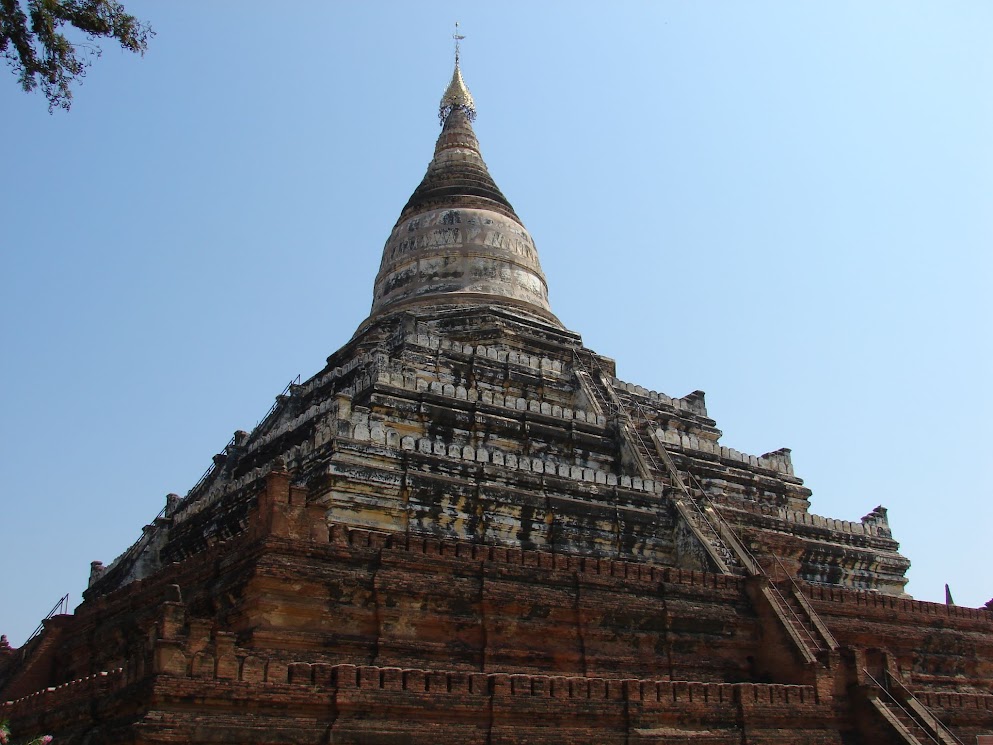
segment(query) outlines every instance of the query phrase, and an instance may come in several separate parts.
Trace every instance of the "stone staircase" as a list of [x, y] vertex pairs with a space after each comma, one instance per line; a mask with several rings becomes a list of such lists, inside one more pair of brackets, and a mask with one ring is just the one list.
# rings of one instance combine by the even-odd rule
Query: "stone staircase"
[[863, 669], [863, 673], [870, 682], [865, 693], [871, 704], [889, 725], [901, 740], [909, 745], [964, 745], [955, 735], [895, 677], [884, 670], [883, 681], [876, 680], [868, 671]]
[[666, 450], [659, 440], [654, 431], [649, 430], [647, 438], [638, 431], [633, 421], [628, 421], [624, 426], [630, 429], [628, 437], [646, 457], [654, 472], [667, 471], [672, 484], [678, 492], [672, 499], [681, 517], [707, 551], [713, 561], [722, 573], [748, 576], [755, 574], [757, 565], [741, 543], [702, 494], [696, 495], [691, 491]]
[[809, 653], [804, 656], [820, 659], [822, 654], [839, 649], [838, 643], [811, 606], [792, 578], [787, 575], [787, 580], [780, 583], [770, 584], [771, 591], [776, 595], [777, 604], [785, 610], [788, 623], [795, 636], [799, 637]]
[[18, 698], [42, 689], [48, 685], [55, 660], [55, 654], [63, 635], [63, 624], [57, 621], [70, 617], [61, 616], [54, 622], [50, 622], [45, 628], [22, 647], [23, 652], [20, 661], [9, 670], [6, 679], [0, 682], [0, 691], [4, 700]]
[[772, 581], [741, 540], [734, 529], [710, 501], [703, 488], [688, 471], [684, 477], [646, 417], [640, 417], [645, 423], [645, 432], [640, 431], [634, 418], [591, 358], [588, 366], [576, 352], [574, 356], [576, 374], [585, 393], [608, 417], [616, 417], [618, 428], [642, 478], [651, 479], [665, 473], [676, 494], [671, 496], [677, 512], [704, 549], [719, 573], [756, 578], [760, 593], [782, 625], [797, 651], [807, 664], [823, 663], [823, 654], [838, 649], [838, 644], [788, 573], [781, 587]]
[[[679, 515], [706, 551], [716, 569], [723, 574], [743, 575], [753, 578], [766, 605], [778, 619], [799, 654], [807, 664], [825, 672], [832, 652], [839, 650], [839, 644], [806, 598], [794, 579], [776, 558], [785, 579], [775, 583], [746, 547], [734, 529], [711, 502], [703, 487], [689, 471], [681, 472], [646, 416], [637, 417], [643, 423], [644, 431], [639, 430], [636, 419], [618, 396], [592, 356], [587, 366], [577, 352], [574, 356], [576, 374], [586, 395], [608, 417], [616, 420], [619, 431], [642, 479], [655, 479], [664, 474], [675, 493], [671, 497]], [[910, 745], [964, 745], [900, 681], [887, 674], [887, 685], [882, 685], [864, 671], [875, 687], [865, 692], [872, 705], [902, 740]]]
[[62, 596], [20, 648], [13, 653], [15, 657], [0, 676], [0, 691], [5, 698], [12, 698], [34, 692], [45, 685], [54, 662], [54, 656], [66, 624], [70, 622], [68, 595]]
[[581, 387], [589, 400], [609, 419], [614, 418], [624, 442], [640, 476], [644, 479], [658, 479], [660, 475], [668, 476], [667, 481], [677, 490], [672, 500], [680, 517], [707, 553], [716, 570], [721, 574], [750, 575], [761, 570], [708, 501], [696, 499], [686, 485], [670, 456], [653, 431], [649, 430], [647, 436], [640, 431], [630, 413], [599, 369], [591, 356], [590, 365], [586, 365], [578, 353], [574, 353], [575, 371]]
[[937, 742], [901, 708], [891, 703], [887, 703], [877, 698], [870, 699], [874, 707], [891, 726], [901, 740], [909, 745], [930, 745]]

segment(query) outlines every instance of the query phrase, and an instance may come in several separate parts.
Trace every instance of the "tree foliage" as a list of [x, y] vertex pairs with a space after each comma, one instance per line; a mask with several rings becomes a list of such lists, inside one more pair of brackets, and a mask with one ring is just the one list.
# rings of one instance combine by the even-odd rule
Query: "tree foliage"
[[[101, 55], [101, 49], [95, 42], [102, 38], [115, 39], [126, 50], [143, 54], [154, 31], [126, 12], [123, 6], [114, 0], [0, 0], [0, 52], [9, 63], [25, 92], [40, 88], [48, 100], [50, 112], [57, 107], [69, 109], [72, 101], [71, 84], [84, 75], [93, 58]], [[75, 43], [60, 31], [75, 29], [74, 36], [81, 40]]]

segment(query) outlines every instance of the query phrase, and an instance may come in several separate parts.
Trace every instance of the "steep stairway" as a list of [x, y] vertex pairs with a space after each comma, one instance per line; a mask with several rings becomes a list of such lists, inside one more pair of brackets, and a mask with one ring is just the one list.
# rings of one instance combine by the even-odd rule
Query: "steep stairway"
[[962, 741], [958, 738], [925, 706], [912, 693], [901, 681], [884, 669], [882, 680], [875, 679], [868, 671], [862, 669], [869, 683], [865, 692], [873, 706], [902, 740], [910, 745], [963, 745]]
[[[678, 513], [707, 553], [713, 564], [720, 573], [758, 578], [759, 590], [805, 662], [816, 665], [826, 652], [838, 649], [838, 643], [807, 601], [791, 576], [784, 571], [787, 580], [781, 586], [774, 582], [746, 547], [733, 528], [710, 500], [702, 486], [688, 470], [684, 477], [651, 424], [651, 420], [635, 407], [634, 414], [642, 414], [637, 419], [618, 396], [591, 354], [587, 363], [576, 350], [574, 357], [576, 374], [587, 397], [608, 417], [614, 417], [621, 435], [642, 478], [655, 479], [664, 474], [673, 488], [672, 500]], [[638, 428], [638, 421], [643, 423], [644, 432]]]
[[[591, 354], [585, 362], [577, 350], [574, 354], [576, 374], [587, 397], [606, 417], [614, 419], [640, 476], [646, 479], [666, 477], [672, 488], [670, 496], [680, 516], [706, 551], [716, 569], [723, 574], [743, 575], [755, 579], [759, 592], [792, 641], [795, 649], [806, 663], [825, 672], [831, 653], [839, 650], [839, 644], [807, 599], [793, 577], [774, 556], [784, 580], [774, 581], [747, 548], [733, 527], [710, 500], [703, 486], [689, 470], [680, 470], [652, 425], [652, 419], [636, 404], [631, 407], [625, 405]], [[898, 679], [886, 674], [886, 685], [882, 685], [864, 671], [874, 688], [865, 692], [872, 705], [908, 745], [964, 745]]]
[[56, 652], [63, 635], [64, 625], [71, 617], [67, 615], [68, 609], [68, 593], [60, 599], [18, 651], [19, 659], [7, 671], [0, 683], [0, 691], [4, 698], [0, 700], [13, 699], [30, 694], [46, 686], [53, 668]]
[[[717, 570], [723, 574], [746, 574], [747, 570], [738, 557], [741, 553], [730, 548], [722, 537], [716, 514], [696, 501], [680, 478], [665, 449], [653, 446], [637, 428], [630, 414], [599, 372], [594, 373], [584, 365], [578, 355], [574, 356], [577, 363], [576, 374], [586, 395], [607, 418], [614, 418], [639, 474], [644, 479], [658, 479], [661, 474], [668, 474], [667, 480], [680, 492], [672, 498], [679, 515], [705, 550]], [[660, 464], [659, 457], [666, 461]]]

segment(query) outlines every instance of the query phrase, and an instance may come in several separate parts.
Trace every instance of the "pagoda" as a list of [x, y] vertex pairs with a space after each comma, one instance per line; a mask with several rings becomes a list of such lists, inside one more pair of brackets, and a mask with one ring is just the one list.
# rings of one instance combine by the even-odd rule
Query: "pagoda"
[[238, 743], [626, 743], [758, 744], [965, 743], [993, 730], [993, 612], [914, 601], [904, 591], [908, 567], [880, 506], [855, 523], [811, 514], [809, 491], [794, 473], [788, 448], [753, 456], [725, 446], [700, 390], [677, 398], [617, 379], [614, 361], [590, 349], [554, 315], [536, 247], [525, 225], [488, 171], [472, 126], [477, 111], [457, 60], [440, 105], [441, 130], [431, 161], [385, 242], [369, 316], [317, 374], [286, 389], [253, 432], [237, 431], [186, 497], [173, 495], [132, 546], [107, 566], [94, 561], [83, 601], [72, 614], [53, 614], [20, 650], [0, 645], [0, 715], [17, 733], [50, 733], [65, 744]]

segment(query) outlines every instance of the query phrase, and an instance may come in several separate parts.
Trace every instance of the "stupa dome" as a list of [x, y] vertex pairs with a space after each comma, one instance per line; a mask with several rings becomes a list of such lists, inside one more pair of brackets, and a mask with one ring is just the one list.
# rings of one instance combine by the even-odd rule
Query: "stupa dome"
[[381, 265], [375, 283], [371, 318], [414, 307], [464, 305], [504, 305], [562, 327], [549, 307], [547, 286], [531, 236], [488, 172], [471, 123], [475, 116], [475, 105], [456, 62], [454, 75], [439, 104], [442, 129], [426, 174], [407, 202], [384, 247]]

